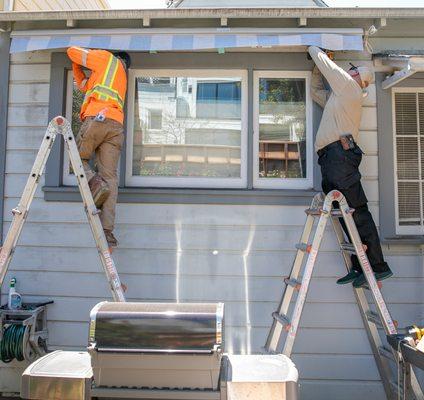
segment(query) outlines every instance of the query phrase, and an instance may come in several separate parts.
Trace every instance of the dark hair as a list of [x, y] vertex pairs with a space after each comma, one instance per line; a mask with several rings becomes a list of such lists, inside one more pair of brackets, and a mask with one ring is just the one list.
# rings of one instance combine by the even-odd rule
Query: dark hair
[[116, 57], [122, 60], [124, 63], [127, 69], [129, 69], [131, 65], [131, 59], [128, 53], [126, 52], [117, 52], [113, 53], [115, 57]]

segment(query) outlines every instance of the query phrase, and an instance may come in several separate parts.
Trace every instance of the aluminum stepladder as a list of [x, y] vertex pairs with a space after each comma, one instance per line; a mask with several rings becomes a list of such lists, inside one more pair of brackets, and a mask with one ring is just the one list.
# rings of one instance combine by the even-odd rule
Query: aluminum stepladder
[[0, 252], [0, 287], [2, 285], [18, 241], [21, 232], [28, 215], [29, 209], [41, 176], [43, 172], [54, 142], [57, 135], [62, 135], [67, 150], [69, 154], [70, 161], [77, 180], [87, 218], [91, 228], [102, 265], [112, 292], [114, 301], [124, 302], [125, 298], [120, 279], [109, 249], [103, 230], [99, 216], [100, 211], [95, 206], [77, 147], [70, 123], [63, 117], [59, 116], [51, 120], [48, 126], [28, 179], [18, 206], [12, 210], [13, 216], [12, 222]]
[[[386, 335], [397, 333], [396, 325], [389, 312], [377, 283], [354, 221], [352, 215], [354, 210], [350, 208], [341, 192], [334, 190], [326, 196], [319, 194], [314, 197], [310, 207], [306, 212], [307, 217], [295, 258], [290, 274], [284, 281], [286, 285], [278, 310], [272, 314], [273, 321], [265, 347], [266, 352], [278, 353], [281, 336], [287, 332], [282, 353], [290, 358], [306, 298], [315, 263], [328, 220], [331, 219], [345, 264], [348, 272], [352, 267], [350, 254], [356, 254], [366, 278], [369, 287], [354, 289], [354, 293], [380, 375], [387, 399], [392, 400], [398, 399], [398, 395], [402, 391], [397, 384], [397, 378], [390, 362], [398, 362], [397, 352], [384, 344], [377, 328], [383, 328]], [[412, 391], [409, 391], [409, 399], [423, 400], [424, 396], [414, 372], [410, 369]], [[350, 242], [346, 241], [339, 218], [343, 218], [350, 237]], [[288, 316], [289, 308], [295, 291], [298, 292], [291, 319]], [[370, 290], [376, 312], [372, 310], [365, 293], [366, 289]], [[308, 245], [316, 217], [319, 218], [312, 242]], [[299, 279], [306, 253], [307, 257], [301, 281]], [[338, 203], [339, 208], [333, 208], [334, 203]]]

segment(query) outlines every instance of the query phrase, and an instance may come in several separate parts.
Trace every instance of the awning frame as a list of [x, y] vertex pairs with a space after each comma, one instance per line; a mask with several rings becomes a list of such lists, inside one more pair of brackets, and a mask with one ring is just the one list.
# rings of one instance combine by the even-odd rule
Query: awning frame
[[[185, 29], [153, 28], [131, 29], [77, 29], [12, 31], [11, 36], [12, 41], [11, 52], [16, 52], [64, 48], [74, 44], [89, 47], [111, 49], [119, 49], [133, 51], [162, 51], [197, 50], [208, 49], [258, 47], [265, 48], [291, 46], [304, 46], [315, 45], [333, 50], [362, 50], [363, 29], [359, 28], [225, 28], [195, 28]], [[125, 42], [128, 49], [120, 47]]]

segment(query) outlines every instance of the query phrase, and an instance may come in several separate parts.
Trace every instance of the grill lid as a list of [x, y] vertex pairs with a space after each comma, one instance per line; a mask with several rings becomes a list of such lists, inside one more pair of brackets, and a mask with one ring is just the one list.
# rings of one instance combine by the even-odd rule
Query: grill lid
[[211, 352], [222, 346], [223, 313], [224, 303], [199, 304], [195, 303], [133, 303], [103, 302], [96, 305], [91, 311], [90, 336], [90, 345], [95, 347], [99, 351], [152, 352], [182, 352], [186, 353], [195, 352]]

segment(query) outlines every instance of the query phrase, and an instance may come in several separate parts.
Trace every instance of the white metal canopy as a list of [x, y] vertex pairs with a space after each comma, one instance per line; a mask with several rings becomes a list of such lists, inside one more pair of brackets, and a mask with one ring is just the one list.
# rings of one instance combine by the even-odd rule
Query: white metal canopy
[[26, 31], [15, 31], [11, 33], [12, 38], [10, 52], [14, 53], [37, 50], [66, 48], [73, 45], [92, 48], [133, 51], [174, 51], [258, 47], [297, 46], [316, 46], [332, 50], [363, 50], [363, 29], [338, 29], [288, 28], [284, 29], [274, 28], [267, 29], [251, 28], [229, 28], [169, 29], [161, 29], [145, 28], [143, 29], [115, 29], [105, 30], [83, 29]]

